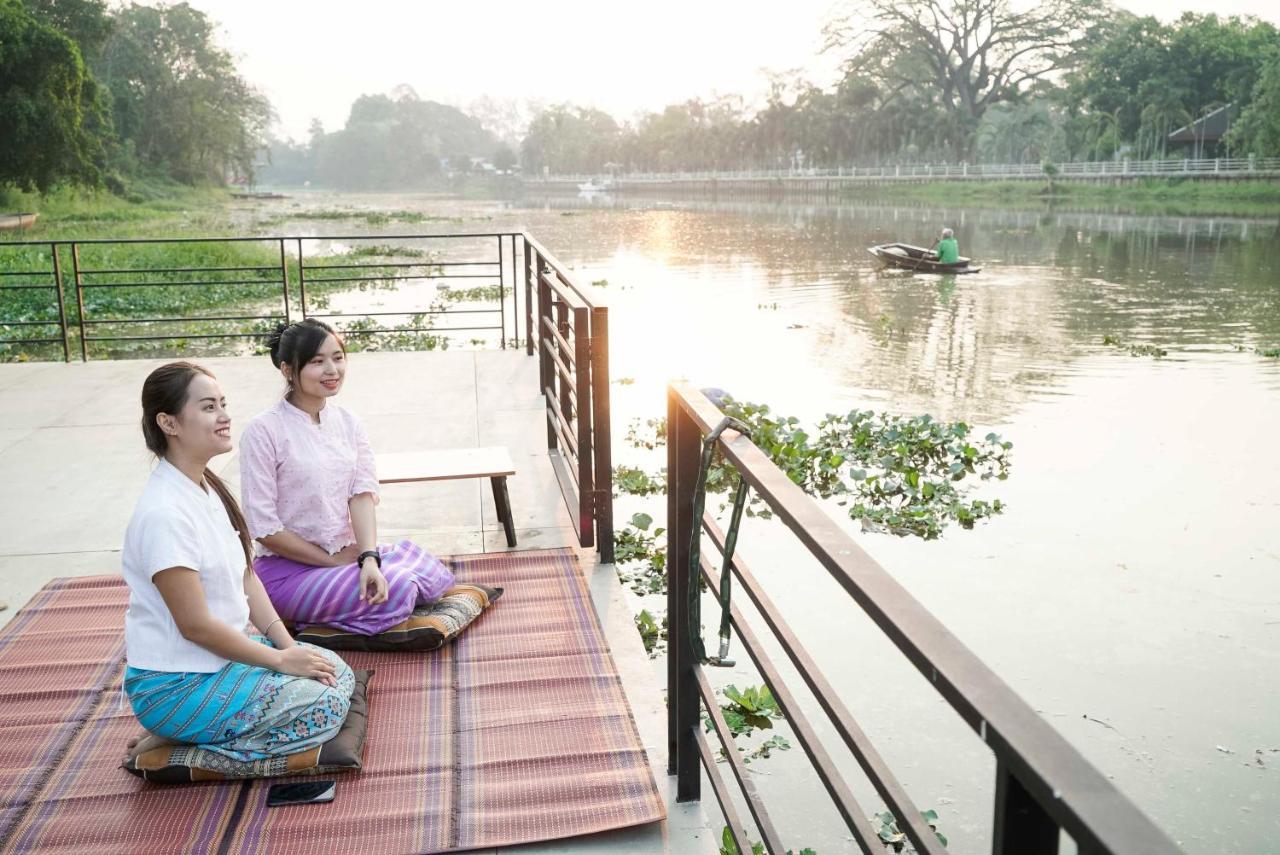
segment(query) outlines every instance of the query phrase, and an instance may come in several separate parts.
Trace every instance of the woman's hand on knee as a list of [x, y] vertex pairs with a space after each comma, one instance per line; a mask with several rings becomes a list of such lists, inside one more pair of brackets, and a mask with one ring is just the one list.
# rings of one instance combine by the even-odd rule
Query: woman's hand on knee
[[360, 599], [367, 600], [370, 605], [378, 605], [386, 602], [388, 598], [388, 584], [377, 563], [373, 558], [367, 558], [361, 566], [359, 579], [360, 593]]
[[297, 645], [280, 651], [276, 671], [294, 676], [311, 678], [332, 687], [337, 685], [335, 664], [314, 648]]

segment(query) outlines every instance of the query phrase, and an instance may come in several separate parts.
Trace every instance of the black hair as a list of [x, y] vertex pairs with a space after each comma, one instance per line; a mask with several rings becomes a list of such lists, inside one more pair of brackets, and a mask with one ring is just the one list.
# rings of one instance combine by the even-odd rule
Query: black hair
[[[178, 361], [163, 365], [151, 372], [144, 382], [141, 395], [142, 413], [141, 426], [147, 448], [160, 459], [168, 450], [168, 436], [158, 425], [157, 416], [162, 413], [176, 416], [186, 405], [190, 384], [200, 374], [216, 380], [208, 369], [190, 362]], [[207, 467], [202, 477], [213, 488], [223, 505], [233, 526], [237, 530], [247, 565], [252, 563], [252, 548], [247, 525], [239, 506], [226, 485]]]
[[267, 342], [272, 363], [278, 368], [286, 364], [290, 366], [292, 377], [297, 379], [302, 369], [317, 353], [329, 335], [333, 335], [345, 354], [345, 344], [342, 337], [329, 324], [314, 318], [308, 318], [289, 324], [280, 323], [269, 336]]

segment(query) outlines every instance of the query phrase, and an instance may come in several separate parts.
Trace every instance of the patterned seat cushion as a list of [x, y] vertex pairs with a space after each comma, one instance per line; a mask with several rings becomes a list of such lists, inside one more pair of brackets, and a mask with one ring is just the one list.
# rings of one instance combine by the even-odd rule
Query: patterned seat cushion
[[256, 761], [237, 761], [195, 745], [176, 743], [148, 733], [129, 749], [122, 768], [149, 781], [159, 783], [188, 783], [301, 775], [327, 774], [361, 770], [368, 716], [367, 686], [373, 670], [357, 670], [349, 712], [339, 732], [330, 740], [308, 751]]
[[377, 635], [362, 635], [326, 626], [312, 626], [295, 633], [296, 640], [335, 650], [389, 651], [428, 651], [438, 649], [453, 640], [502, 595], [503, 588], [472, 584], [457, 584], [447, 590], [436, 603], [415, 610], [410, 618]]

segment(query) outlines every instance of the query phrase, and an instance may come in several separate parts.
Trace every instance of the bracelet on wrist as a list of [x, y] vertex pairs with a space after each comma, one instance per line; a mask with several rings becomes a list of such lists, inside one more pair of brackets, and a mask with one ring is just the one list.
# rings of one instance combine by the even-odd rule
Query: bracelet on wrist
[[361, 552], [358, 558], [357, 565], [361, 567], [366, 559], [372, 557], [375, 561], [380, 569], [382, 565], [380, 553], [376, 550], [367, 550]]

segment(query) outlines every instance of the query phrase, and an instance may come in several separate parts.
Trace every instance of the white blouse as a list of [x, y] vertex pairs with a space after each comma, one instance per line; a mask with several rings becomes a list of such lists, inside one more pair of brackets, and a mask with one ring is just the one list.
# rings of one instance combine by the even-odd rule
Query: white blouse
[[198, 486], [166, 460], [160, 459], [140, 497], [126, 530], [121, 557], [124, 577], [131, 591], [125, 621], [127, 664], [140, 669], [174, 672], [216, 672], [227, 664], [227, 660], [183, 638], [153, 579], [155, 573], [178, 566], [197, 571], [210, 614], [240, 632], [249, 621], [249, 609], [243, 585], [246, 564], [241, 542], [218, 495], [210, 488]]

